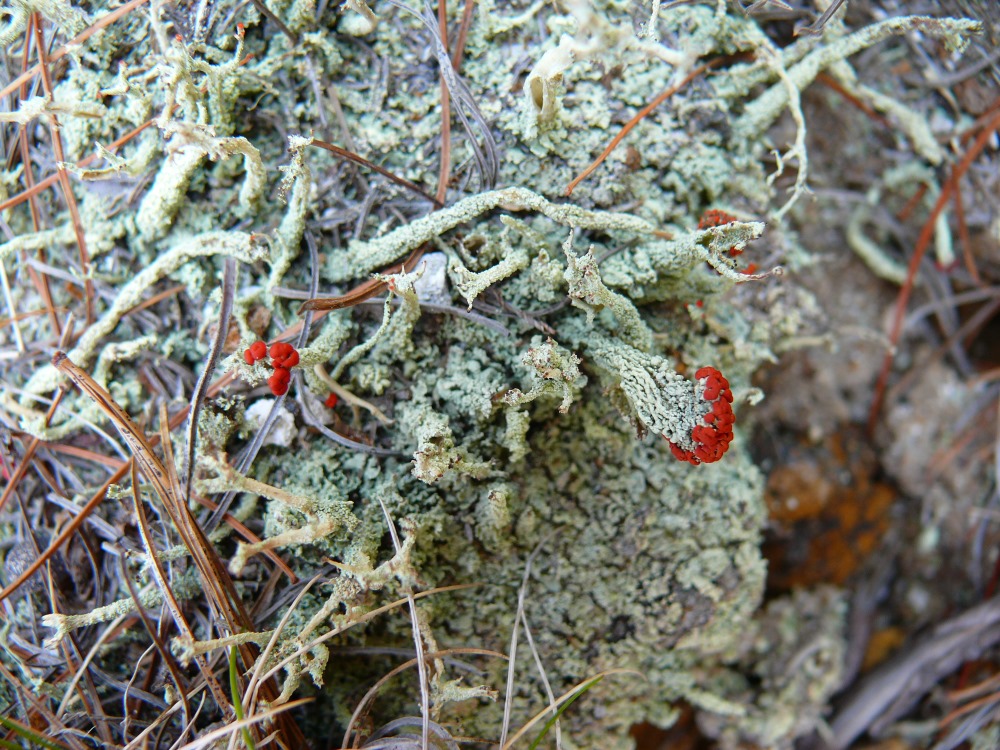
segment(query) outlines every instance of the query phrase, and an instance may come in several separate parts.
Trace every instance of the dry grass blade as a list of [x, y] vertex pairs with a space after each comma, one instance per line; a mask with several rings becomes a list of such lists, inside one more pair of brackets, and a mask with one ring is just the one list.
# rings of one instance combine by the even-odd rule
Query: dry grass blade
[[[210, 606], [224, 620], [231, 633], [251, 632], [252, 625], [242, 605], [228, 572], [215, 551], [195, 522], [186, 504], [180, 501], [181, 491], [170, 452], [169, 421], [166, 417], [165, 408], [161, 409], [161, 444], [165, 452], [166, 462], [161, 462], [142, 433], [123, 409], [111, 398], [110, 394], [60, 351], [53, 358], [53, 365], [72, 380], [82, 390], [95, 401], [112, 421], [133, 453], [133, 459], [153, 487], [191, 554], [199, 573], [205, 595]], [[283, 720], [282, 725], [285, 741], [292, 747], [304, 745], [304, 739], [295, 721]], [[220, 707], [228, 706], [228, 696], [210, 673], [206, 678]], [[250, 645], [241, 645], [241, 657], [246, 665], [254, 664], [255, 652]], [[268, 700], [277, 695], [271, 683], [263, 686]], [[194, 640], [189, 630], [186, 634]]]
[[175, 505], [169, 474], [164, 465], [154, 453], [148, 441], [126, 412], [117, 404], [108, 392], [95, 381], [83, 370], [71, 361], [64, 352], [60, 351], [53, 356], [52, 362], [53, 366], [68, 377], [87, 395], [95, 402], [112, 422], [132, 452], [134, 461], [152, 485], [168, 509], [172, 509]]
[[[260, 713], [239, 721], [231, 722], [225, 726], [202, 735], [195, 740], [182, 746], [179, 750], [198, 750], [215, 746], [216, 742], [246, 728], [254, 727], [259, 724], [269, 722], [281, 714], [290, 710], [311, 703], [313, 698], [306, 698], [290, 702]], [[307, 748], [304, 743], [297, 748]], [[263, 742], [257, 744], [263, 747]]]
[[[163, 596], [163, 600], [170, 612], [180, 632], [193, 640], [194, 635], [175, 597], [159, 560], [159, 556], [150, 532], [140, 495], [136, 462], [132, 462], [132, 472], [134, 510], [140, 535], [144, 543], [153, 577]], [[205, 660], [196, 658], [196, 663], [212, 693], [220, 710], [224, 711], [228, 703], [225, 693]], [[184, 705], [183, 713], [186, 726], [190, 715], [186, 694], [181, 692]]]
[[243, 697], [243, 710], [245, 714], [253, 714], [256, 710], [256, 697], [259, 685], [265, 677], [261, 677], [261, 670], [269, 659], [288, 621], [312, 586], [320, 580], [322, 574], [318, 574], [304, 585], [293, 601], [286, 610], [270, 637], [254, 668]]
[[[419, 747], [418, 740], [410, 734], [407, 730], [411, 728], [421, 727], [424, 723], [419, 717], [408, 717], [404, 716], [393, 720], [377, 729], [362, 747], [366, 750], [403, 750]], [[445, 727], [433, 721], [425, 722], [434, 736], [434, 750], [459, 750], [458, 742]]]
[[[253, 625], [243, 606], [228, 570], [196, 521], [186, 503], [176, 502], [171, 516], [198, 569], [208, 603], [232, 634], [253, 631]], [[175, 502], [181, 495], [180, 484], [171, 452], [170, 427], [165, 405], [160, 406], [160, 435], [172, 491], [169, 496]], [[279, 718], [280, 741], [288, 748], [305, 747], [305, 737], [292, 717], [282, 714]], [[239, 647], [241, 659], [248, 669], [255, 664], [257, 649], [252, 643], [241, 643]], [[267, 701], [273, 700], [278, 694], [274, 683], [269, 681], [262, 686]]]
[[[513, 625], [509, 650], [509, 663], [502, 726], [501, 730], [500, 745], [504, 744], [509, 730], [513, 699], [517, 647], [518, 643], [518, 630], [523, 618], [524, 608], [527, 593], [528, 583], [533, 562], [544, 546], [551, 538], [555, 532], [551, 532], [537, 544], [528, 557], [525, 563], [525, 568], [518, 594], [518, 602]], [[550, 700], [553, 710], [555, 707], [554, 703]]]
[[[644, 675], [638, 671], [627, 669], [609, 669], [596, 674], [578, 683], [566, 691], [556, 700], [554, 705], [558, 707], [575, 698], [580, 691], [589, 687], [595, 682], [609, 676], [619, 674], [631, 674], [644, 679]], [[549, 714], [552, 707], [548, 706], [537, 713], [527, 722], [508, 740], [500, 746], [500, 750], [508, 750], [536, 724]]]
[[[350, 747], [350, 736], [354, 731], [354, 727], [363, 712], [386, 683], [394, 677], [418, 664], [418, 659], [411, 659], [394, 668], [379, 679], [366, 693], [358, 703], [348, 723], [342, 743], [343, 748]], [[479, 655], [490, 656], [501, 659], [507, 659], [506, 655], [492, 650], [468, 647], [463, 648], [453, 648], [426, 654], [426, 659], [439, 659], [453, 655]]]
[[[350, 622], [335, 627], [326, 633], [304, 644], [275, 664], [271, 666], [262, 679], [269, 679], [293, 661], [317, 646], [339, 635], [353, 627], [367, 622], [408, 602], [407, 598], [404, 597], [370, 611]], [[457, 584], [438, 587], [414, 594], [412, 599], [417, 600], [440, 593], [459, 591], [478, 587], [483, 584], [475, 583], [471, 584]]]
[[[119, 558], [121, 578], [126, 584], [132, 598], [135, 603], [136, 611], [148, 633], [156, 650], [165, 664], [179, 696], [182, 707], [182, 712], [185, 728], [190, 725], [191, 713], [187, 691], [177, 663], [170, 651], [163, 643], [156, 629], [146, 613], [142, 604], [137, 590], [126, 567], [124, 558]], [[141, 509], [141, 500], [137, 473], [133, 464], [132, 475], [132, 485], [134, 505]], [[158, 561], [154, 561], [154, 565], [159, 566]], [[183, 733], [179, 739], [183, 739]]]

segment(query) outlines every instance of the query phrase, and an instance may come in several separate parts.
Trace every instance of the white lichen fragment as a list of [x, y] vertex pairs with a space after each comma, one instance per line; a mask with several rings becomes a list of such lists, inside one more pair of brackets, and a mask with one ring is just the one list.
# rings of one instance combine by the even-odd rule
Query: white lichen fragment
[[451, 472], [477, 479], [487, 478], [492, 468], [489, 462], [478, 460], [471, 456], [466, 449], [456, 445], [453, 433], [447, 418], [440, 414], [428, 411], [420, 421], [415, 433], [417, 447], [413, 455], [413, 476], [428, 484], [434, 484]]
[[[294, 417], [283, 404], [272, 422], [271, 427], [263, 441], [262, 446], [271, 445], [288, 448], [298, 433]], [[245, 414], [245, 420], [249, 426], [260, 429], [277, 400], [273, 399], [258, 399], [247, 408]], [[254, 368], [266, 370], [260, 362]]]
[[503, 217], [506, 225], [498, 240], [504, 248], [504, 257], [496, 264], [481, 272], [474, 272], [465, 267], [457, 257], [451, 259], [448, 269], [449, 275], [456, 290], [466, 301], [470, 310], [475, 299], [488, 288], [524, 269], [529, 265], [530, 259], [527, 250], [521, 247], [513, 247], [508, 240], [510, 217]]
[[37, 11], [51, 24], [71, 37], [84, 29], [88, 21], [86, 14], [75, 6], [68, 0], [12, 0], [8, 7], [4, 7], [3, 14], [9, 18], [4, 27], [0, 28], [0, 46], [6, 47], [22, 35], [26, 28], [29, 16]]
[[560, 413], [567, 413], [573, 401], [579, 398], [582, 388], [587, 384], [587, 379], [581, 372], [579, 368], [581, 361], [577, 355], [549, 338], [543, 344], [537, 336], [532, 342], [532, 346], [521, 356], [521, 363], [527, 368], [533, 382], [528, 392], [524, 393], [517, 389], [511, 389], [503, 397], [504, 403], [513, 406], [524, 405], [544, 396], [558, 398], [560, 402], [558, 409]]
[[537, 336], [521, 359], [521, 364], [528, 368], [531, 386], [527, 393], [515, 387], [505, 392], [501, 400], [505, 407], [506, 429], [502, 445], [508, 450], [511, 463], [521, 462], [528, 455], [527, 434], [530, 425], [530, 416], [523, 407], [541, 398], [559, 400], [558, 412], [566, 414], [572, 403], [579, 398], [587, 379], [579, 370], [580, 359], [577, 355], [561, 346], [550, 338], [543, 343]]
[[352, 36], [364, 36], [372, 33], [376, 30], [378, 23], [378, 18], [364, 0], [345, 0], [341, 7], [342, 16], [339, 25], [339, 31]]
[[881, 246], [866, 235], [864, 231], [864, 224], [870, 218], [871, 210], [867, 205], [860, 205], [852, 213], [846, 229], [845, 238], [849, 246], [876, 276], [901, 286], [906, 278], [907, 270], [905, 265], [889, 256]]
[[36, 119], [51, 121], [51, 116], [66, 115], [73, 117], [79, 117], [100, 118], [106, 114], [105, 108], [99, 104], [90, 104], [74, 103], [66, 104], [53, 101], [46, 97], [37, 96], [27, 98], [21, 101], [16, 110], [8, 112], [0, 112], [0, 122], [16, 123], [22, 125], [27, 125]]
[[294, 135], [289, 137], [288, 149], [291, 156], [291, 164], [280, 168], [284, 174], [279, 189], [279, 195], [284, 196], [287, 203], [287, 208], [284, 216], [274, 235], [274, 250], [271, 263], [271, 271], [268, 281], [268, 289], [272, 289], [280, 283], [291, 264], [298, 255], [309, 209], [311, 191], [313, 183], [311, 171], [304, 157], [304, 150], [311, 145], [313, 139]]
[[301, 528], [288, 530], [255, 543], [238, 542], [236, 551], [230, 561], [229, 570], [234, 575], [240, 575], [249, 559], [260, 553], [286, 546], [308, 544], [321, 539], [338, 530], [341, 525], [338, 520], [326, 518]]

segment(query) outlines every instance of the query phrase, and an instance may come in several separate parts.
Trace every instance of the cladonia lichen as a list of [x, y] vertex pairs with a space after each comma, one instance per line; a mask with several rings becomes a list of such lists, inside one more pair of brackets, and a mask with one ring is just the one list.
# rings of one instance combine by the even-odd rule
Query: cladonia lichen
[[[758, 614], [764, 588], [762, 476], [751, 460], [743, 431], [753, 416], [751, 376], [804, 326], [795, 294], [778, 306], [774, 267], [809, 255], [788, 221], [808, 186], [808, 127], [799, 94], [825, 69], [900, 126], [919, 157], [934, 165], [942, 156], [920, 114], [858, 84], [850, 56], [894, 35], [921, 32], [960, 47], [975, 23], [916, 17], [886, 19], [856, 31], [834, 23], [825, 36], [794, 39], [781, 49], [756, 19], [727, 4], [565, 2], [474, 3], [461, 55], [457, 30], [445, 43], [425, 8], [280, 0], [260, 7], [221, 0], [200, 11], [160, 6], [103, 30], [73, 55], [51, 100], [24, 102], [7, 118], [30, 126], [58, 110], [67, 142], [104, 156], [74, 183], [87, 240], [103, 238], [91, 268], [95, 316], [62, 336], [72, 362], [95, 373], [149, 431], [148, 405], [181, 413], [208, 358], [224, 259], [235, 258], [240, 270], [230, 329], [203, 413], [193, 492], [211, 498], [240, 493], [239, 520], [258, 536], [234, 539], [223, 525], [212, 536], [248, 601], [266, 590], [269, 604], [253, 611], [255, 632], [222, 634], [213, 626], [171, 644], [184, 660], [240, 643], [272, 644], [267, 667], [280, 666], [281, 704], [309, 680], [314, 701], [304, 722], [345, 730], [359, 696], [393, 667], [378, 650], [470, 648], [506, 653], [515, 622], [530, 622], [532, 648], [518, 651], [510, 721], [515, 727], [542, 709], [546, 686], [556, 695], [605, 669], [631, 669], [647, 679], [604, 680], [560, 718], [564, 747], [629, 748], [635, 722], [672, 723], [685, 702], [718, 737], [784, 748], [817, 726], [843, 661], [843, 600], [833, 591], [781, 597]], [[458, 685], [453, 661], [430, 659], [434, 719], [464, 737], [498, 738], [505, 709], [487, 700], [507, 682], [507, 664], [484, 658], [469, 685]], [[102, 416], [73, 389], [48, 421], [44, 402], [64, 383], [56, 368], [39, 362], [7, 379], [1, 403], [41, 440], [68, 439]], [[255, 441], [260, 407], [246, 414], [274, 363], [242, 359], [247, 346], [280, 339], [298, 349], [278, 439]], [[4, 213], [14, 235], [0, 246], [4, 263], [44, 250], [73, 259], [74, 225], [61, 203], [50, 204], [51, 226], [38, 227], [24, 205]], [[623, 122], [705, 62], [720, 60], [651, 111], [567, 199], [567, 184], [602, 153]], [[391, 682], [364, 714], [376, 726], [420, 712], [420, 689]], [[29, 11], [76, 24], [66, 3], [13, 5], [0, 36], [16, 38]], [[323, 579], [283, 612], [268, 607], [294, 598], [262, 553], [279, 554], [300, 579]], [[122, 591], [116, 604], [80, 621], [48, 617], [57, 633], [131, 611]], [[37, 289], [27, 282], [8, 289], [17, 309], [49, 312]], [[55, 308], [79, 308], [80, 269], [52, 291]], [[442, 143], [442, 74], [456, 121], [477, 124]], [[728, 209], [741, 219], [698, 229], [703, 212]], [[106, 115], [96, 121], [76, 106], [85, 95], [100, 99]], [[769, 127], [788, 111], [795, 127], [787, 145]], [[527, 559], [534, 554], [523, 619], [515, 618]], [[61, 339], [46, 316], [37, 350], [47, 352]], [[315, 281], [327, 307], [300, 315]], [[332, 141], [359, 157], [343, 161], [314, 143]], [[795, 163], [790, 195], [778, 194], [779, 172]], [[851, 231], [851, 244], [865, 254], [862, 211]], [[156, 125], [114, 149], [109, 144], [149, 120]], [[414, 596], [410, 616], [378, 608]], [[376, 655], [357, 665], [349, 649], [368, 644]], [[3, 173], [0, 190], [13, 193], [19, 175]], [[435, 586], [476, 583], [469, 588], [423, 595]], [[464, 28], [453, 2], [447, 28]], [[145, 587], [140, 602], [154, 606], [158, 596]], [[428, 262], [399, 267], [413, 254]]]

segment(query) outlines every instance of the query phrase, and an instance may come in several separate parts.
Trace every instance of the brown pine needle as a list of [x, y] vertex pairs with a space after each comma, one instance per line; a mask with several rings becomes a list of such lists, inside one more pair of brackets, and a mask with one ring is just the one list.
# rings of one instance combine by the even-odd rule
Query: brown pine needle
[[44, 551], [13, 581], [0, 592], [0, 602], [7, 598], [42, 567], [49, 559], [77, 530], [84, 522], [88, 516], [104, 498], [111, 485], [121, 481], [130, 469], [132, 461], [125, 463], [119, 471], [109, 477], [102, 486]]
[[917, 270], [933, 237], [937, 219], [950, 200], [953, 193], [959, 190], [959, 181], [993, 137], [994, 132], [1000, 129], [1000, 110], [987, 121], [971, 146], [953, 170], [951, 176], [944, 185], [936, 202], [922, 228], [909, 263], [906, 281], [901, 288], [896, 303], [890, 337], [892, 347], [885, 357], [875, 386], [873, 402], [869, 414], [867, 429], [869, 435], [873, 434], [880, 414], [895, 354], [895, 348], [900, 338], [906, 309], [912, 291]]
[[[34, 196], [56, 183], [60, 178], [58, 172], [0, 203], [0, 211], [14, 207], [26, 201], [30, 201]], [[122, 136], [107, 147], [108, 151], [114, 153], [118, 148], [134, 138], [147, 128], [154, 124], [155, 120], [151, 119]], [[76, 166], [81, 168], [86, 167], [93, 163], [99, 158], [99, 154], [95, 153], [77, 162]], [[49, 57], [50, 62], [55, 58]]]
[[471, 26], [472, 14], [477, 0], [465, 0], [462, 17], [454, 50], [452, 52], [452, 61], [453, 69], [457, 72], [459, 71], [470, 26]]
[[[85, 41], [98, 32], [150, 0], [131, 0], [129, 2], [99, 19], [67, 43], [48, 56], [48, 62], [53, 63], [73, 51], [78, 51]], [[41, 71], [41, 63], [38, 63], [18, 76], [0, 90], [0, 98], [4, 98], [13, 92], [22, 84], [30, 80]]]
[[372, 170], [387, 178], [396, 184], [414, 192], [434, 204], [436, 208], [441, 208], [442, 204], [413, 183], [377, 165], [365, 158], [353, 152], [335, 145], [313, 138], [310, 144], [322, 148], [342, 158]]
[[[451, 162], [450, 143], [451, 121], [450, 96], [444, 72], [442, 71], [439, 77], [440, 81], [441, 111], [441, 138], [438, 186], [435, 198], [438, 205], [443, 205], [446, 198], [448, 182], [450, 177]], [[445, 0], [438, 0], [438, 17], [439, 31], [445, 52], [448, 50], [447, 8]]]
[[[67, 208], [69, 212], [77, 243], [82, 274], [84, 278], [85, 300], [85, 319], [88, 326], [94, 321], [94, 287], [90, 272], [90, 258], [82, 221], [68, 173], [63, 165], [66, 161], [60, 129], [59, 121], [53, 112], [49, 117], [52, 147], [56, 158], [57, 172]], [[49, 59], [46, 53], [41, 13], [34, 12], [34, 31], [44, 92], [50, 101], [53, 96], [53, 86], [49, 69]]]
[[[302, 304], [299, 310], [300, 315], [310, 311], [326, 311], [347, 308], [361, 303], [382, 292], [386, 287], [385, 282], [375, 279], [371, 279], [360, 284], [345, 294], [337, 297], [318, 297], [307, 301]], [[412, 269], [416, 267], [422, 257], [426, 247], [420, 246], [412, 252], [406, 260], [382, 271], [381, 275], [388, 275], [398, 273], [407, 268]], [[282, 335], [283, 340], [289, 336], [290, 327]], [[295, 325], [302, 326], [301, 321]]]
[[666, 89], [656, 97], [633, 117], [612, 140], [600, 156], [568, 185], [565, 193], [567, 197], [571, 196], [573, 190], [601, 164], [635, 126], [659, 105], [682, 89], [693, 80], [708, 70], [721, 64], [726, 58], [719, 58], [695, 68], [678, 83]]

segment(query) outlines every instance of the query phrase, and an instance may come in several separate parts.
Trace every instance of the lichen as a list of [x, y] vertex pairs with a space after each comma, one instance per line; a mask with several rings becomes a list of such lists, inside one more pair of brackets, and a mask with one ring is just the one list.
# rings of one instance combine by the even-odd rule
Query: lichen
[[[764, 248], [776, 259], [799, 249], [782, 219], [806, 186], [808, 158], [799, 94], [824, 67], [851, 82], [851, 55], [893, 35], [918, 30], [958, 44], [974, 24], [909, 17], [774, 48], [755, 20], [720, 3], [662, 8], [659, 16], [621, 2], [568, 3], [566, 16], [541, 3], [477, 3], [464, 59], [444, 74], [474, 102], [489, 131], [452, 132], [452, 176], [441, 209], [380, 175], [312, 147], [314, 131], [433, 194], [441, 139], [440, 50], [421, 19], [383, 3], [376, 16], [361, 0], [318, 17], [314, 2], [282, 0], [268, 5], [288, 29], [280, 31], [249, 7], [231, 6], [246, 32], [206, 27], [206, 19], [188, 19], [204, 39], [178, 42], [161, 12], [108, 29], [70, 69], [61, 113], [78, 144], [108, 143], [156, 112], [156, 126], [90, 172], [80, 201], [87, 234], [106, 238], [92, 272], [101, 285], [95, 321], [81, 330], [68, 356], [98, 374], [124, 406], [140, 413], [146, 392], [137, 367], [169, 356], [186, 373], [204, 366], [207, 346], [196, 325], [151, 336], [130, 315], [166, 278], [179, 278], [189, 298], [171, 315], [215, 316], [221, 257], [240, 261], [241, 285], [234, 306], [234, 339], [219, 369], [252, 389], [266, 377], [267, 363], [245, 364], [241, 351], [258, 338], [272, 340], [300, 322], [299, 299], [318, 275], [321, 296], [338, 297], [373, 279], [389, 289], [384, 299], [314, 317], [304, 343], [280, 438], [264, 445], [248, 471], [235, 471], [230, 457], [257, 428], [238, 396], [211, 403], [225, 412], [201, 415], [197, 492], [247, 494], [239, 517], [256, 522], [261, 543], [214, 538], [234, 554], [232, 571], [254, 586], [271, 575], [258, 553], [282, 547], [300, 577], [337, 571], [296, 605], [271, 659], [286, 659], [282, 699], [311, 681], [321, 721], [344, 723], [373, 666], [323, 673], [339, 652], [309, 640], [359, 621], [393, 598], [445, 583], [485, 583], [474, 588], [421, 599], [414, 605], [425, 642], [506, 650], [526, 559], [537, 550], [525, 608], [534, 644], [555, 693], [606, 668], [637, 669], [646, 679], [605, 679], [560, 720], [566, 747], [630, 748], [629, 727], [641, 720], [669, 724], [686, 701], [724, 742], [781, 746], [814, 727], [840, 673], [843, 603], [835, 592], [808, 593], [772, 603], [755, 619], [764, 588], [762, 476], [750, 459], [741, 425], [756, 397], [750, 377], [798, 332], [803, 303], [768, 286], [740, 296], [737, 285], [776, 284], [768, 275], [746, 273], [745, 256]], [[466, 736], [496, 737], [504, 709], [487, 701], [505, 682], [505, 663], [487, 664], [475, 685], [458, 686], [448, 664], [434, 675], [436, 710]], [[62, 382], [55, 368], [43, 366], [3, 398], [30, 433], [50, 441], [81, 429], [73, 415], [100, 416], [72, 391], [50, 425], [40, 403]], [[626, 141], [567, 199], [566, 184], [604, 149], [614, 129], [701, 60], [740, 52], [755, 53], [697, 78], [636, 126]], [[676, 460], [677, 450], [693, 452], [718, 385], [703, 371], [726, 373], [739, 426], [723, 460], [696, 466]], [[779, 196], [764, 167], [771, 124], [789, 110], [797, 124], [794, 141], [776, 162], [799, 167], [792, 197]], [[17, 237], [0, 246], [0, 259], [76, 241], [67, 215], [49, 229], [34, 228], [29, 215], [10, 214]], [[522, 648], [515, 666], [514, 725], [542, 708], [535, 662]], [[411, 622], [389, 614], [339, 638], [412, 648]], [[937, 155], [916, 115], [856, 86], [877, 108], [906, 123], [903, 131], [928, 163]], [[380, 696], [374, 720], [413, 714], [418, 690]], [[103, 98], [105, 120], [73, 125], [87, 91]], [[143, 198], [113, 214], [98, 189], [138, 190]], [[742, 220], [698, 230], [699, 215], [722, 203]], [[317, 425], [300, 421], [336, 389], [347, 395]], [[474, 191], [487, 157], [494, 150], [499, 188]], [[436, 250], [432, 263], [389, 273], [407, 254]], [[186, 657], [230, 644], [224, 641], [175, 642]], [[28, 102], [10, 118], [44, 119], [45, 103]], [[263, 642], [279, 618], [269, 616], [258, 633], [231, 636]], [[387, 541], [387, 516], [403, 531], [398, 549]], [[519, 57], [531, 70], [522, 86], [510, 61]], [[301, 246], [306, 239], [321, 253], [315, 267]], [[152, 182], [118, 184], [143, 170]], [[68, 291], [56, 290], [56, 305], [72, 304]], [[3, 31], [17, 34], [17, 9]]]

